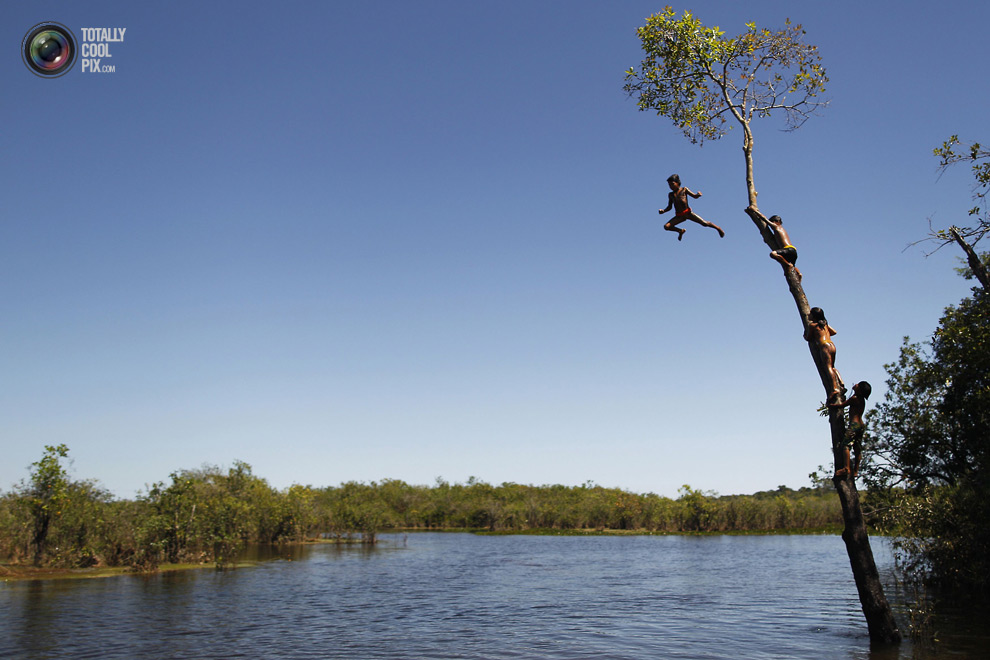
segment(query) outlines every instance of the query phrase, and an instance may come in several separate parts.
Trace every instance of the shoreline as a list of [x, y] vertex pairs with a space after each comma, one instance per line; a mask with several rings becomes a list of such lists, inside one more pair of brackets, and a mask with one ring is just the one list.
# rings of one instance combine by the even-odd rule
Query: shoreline
[[[168, 572], [203, 569], [225, 570], [250, 567], [259, 564], [257, 560], [238, 561], [226, 568], [218, 568], [214, 562], [163, 564], [152, 570], [141, 570], [127, 566], [109, 567], [103, 566], [80, 568], [49, 567], [18, 564], [0, 564], [0, 584], [33, 580], [54, 580], [97, 579], [131, 575], [148, 577]], [[841, 535], [841, 528], [830, 529], [739, 531], [711, 532], [652, 532], [647, 530], [543, 529], [510, 531], [506, 530], [492, 531], [485, 529], [446, 529], [400, 528], [381, 532], [379, 536], [399, 534], [434, 533], [469, 533], [486, 536], [534, 535], [543, 536], [744, 536], [817, 535]], [[324, 544], [341, 545], [362, 544], [356, 540], [309, 539], [305, 541], [283, 544], [287, 546], [298, 546]]]
[[[68, 568], [54, 567], [37, 567], [30, 565], [6, 564], [0, 565], [0, 583], [25, 581], [30, 580], [55, 580], [94, 579], [116, 577], [124, 575], [149, 576], [167, 572], [215, 567], [213, 563], [194, 564], [190, 563], [184, 564], [162, 564], [156, 569], [144, 571], [127, 566], [109, 567]], [[253, 562], [247, 562], [243, 565], [248, 565]]]

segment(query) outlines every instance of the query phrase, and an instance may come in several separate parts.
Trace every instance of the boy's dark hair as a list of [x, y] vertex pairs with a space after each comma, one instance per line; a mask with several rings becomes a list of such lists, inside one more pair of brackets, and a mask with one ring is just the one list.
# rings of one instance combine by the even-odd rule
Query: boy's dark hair
[[809, 320], [816, 322], [825, 322], [826, 318], [822, 309], [818, 307], [812, 307], [809, 311]]
[[678, 184], [681, 184], [680, 179], [678, 174], [673, 174], [667, 178], [667, 182], [672, 182], [672, 181]]
[[859, 391], [862, 395], [864, 399], [868, 399], [872, 392], [872, 388], [870, 384], [866, 381], [862, 381], [858, 383]]
[[778, 215], [773, 215], [769, 218], [769, 222], [776, 224], [782, 224], [782, 220], [780, 216]]

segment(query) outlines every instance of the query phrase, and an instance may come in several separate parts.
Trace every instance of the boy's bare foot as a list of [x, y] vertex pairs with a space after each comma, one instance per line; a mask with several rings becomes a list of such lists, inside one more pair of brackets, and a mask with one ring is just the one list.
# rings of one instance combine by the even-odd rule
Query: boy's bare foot
[[677, 227], [678, 235], [678, 241], [681, 241], [683, 236], [686, 231], [686, 230], [678, 228]]
[[841, 468], [835, 472], [835, 477], [844, 477], [848, 475], [849, 475], [849, 469], [847, 468]]
[[725, 233], [720, 227], [716, 226], [715, 228], [717, 229], [720, 236], [720, 238], [724, 238], [725, 234]]

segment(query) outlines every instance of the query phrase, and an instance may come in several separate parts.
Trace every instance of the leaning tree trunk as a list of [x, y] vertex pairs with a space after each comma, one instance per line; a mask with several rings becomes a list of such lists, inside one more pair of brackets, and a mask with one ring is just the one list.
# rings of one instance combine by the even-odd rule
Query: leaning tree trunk
[[[901, 641], [901, 636], [882, 588], [865, 524], [853, 475], [832, 477], [840, 500], [844, 523], [843, 539], [845, 543], [862, 607], [867, 623], [871, 641], [880, 644], [895, 644]], [[810, 307], [800, 282], [793, 269], [785, 269], [785, 277], [801, 318], [804, 329], [808, 328]], [[772, 251], [777, 248], [773, 234], [769, 229], [766, 217], [761, 214], [755, 203], [755, 189], [750, 176], [748, 180], [750, 196], [750, 206], [745, 210], [760, 231], [761, 235]], [[842, 408], [830, 410], [829, 416], [833, 453], [836, 467], [842, 463], [837, 448], [841, 448], [845, 433], [845, 422]], [[822, 363], [818, 351], [812, 350], [812, 355], [826, 391], [826, 397], [832, 395], [832, 378], [828, 371], [828, 366]], [[752, 149], [752, 141], [750, 137], [747, 146]], [[747, 165], [751, 166], [748, 153]]]

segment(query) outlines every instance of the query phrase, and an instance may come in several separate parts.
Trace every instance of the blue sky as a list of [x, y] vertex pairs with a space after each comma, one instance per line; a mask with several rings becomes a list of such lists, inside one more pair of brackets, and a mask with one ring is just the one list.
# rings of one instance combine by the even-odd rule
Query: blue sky
[[[690, 144], [668, 120], [643, 112], [622, 91], [623, 71], [642, 59], [634, 29], [664, 3], [575, 1], [429, 2], [53, 2], [5, 3], [0, 10], [1, 59], [0, 334], [0, 490], [14, 486], [49, 443], [69, 445], [75, 478], [93, 479], [126, 498], [179, 469], [244, 460], [277, 488], [393, 478], [417, 484], [447, 481], [595, 484], [674, 496], [682, 484], [726, 494], [808, 484], [807, 474], [830, 460], [828, 424], [814, 412], [824, 396], [782, 274], [747, 216], [740, 131], [702, 147]], [[971, 285], [954, 274], [956, 252], [903, 249], [936, 225], [965, 222], [972, 179], [962, 167], [938, 178], [931, 150], [952, 134], [985, 142], [990, 89], [981, 38], [990, 7], [970, 2], [796, 3], [767, 1], [675, 5], [734, 35], [747, 21], [778, 28], [788, 16], [820, 47], [829, 75], [831, 106], [793, 134], [771, 119], [756, 125], [756, 182], [763, 212], [781, 215], [800, 254], [805, 290], [838, 331], [836, 364], [847, 383], [868, 379], [882, 399], [885, 363], [896, 359], [902, 336], [930, 336], [944, 307], [966, 295]], [[19, 44], [30, 27], [44, 20], [66, 24], [80, 40], [82, 27], [126, 28], [125, 41], [110, 45], [114, 73], [71, 72], [55, 80], [32, 76], [19, 57]], [[674, 171], [703, 196], [693, 208], [728, 234], [690, 226], [682, 243], [664, 230], [656, 210], [666, 205], [666, 177]]]

